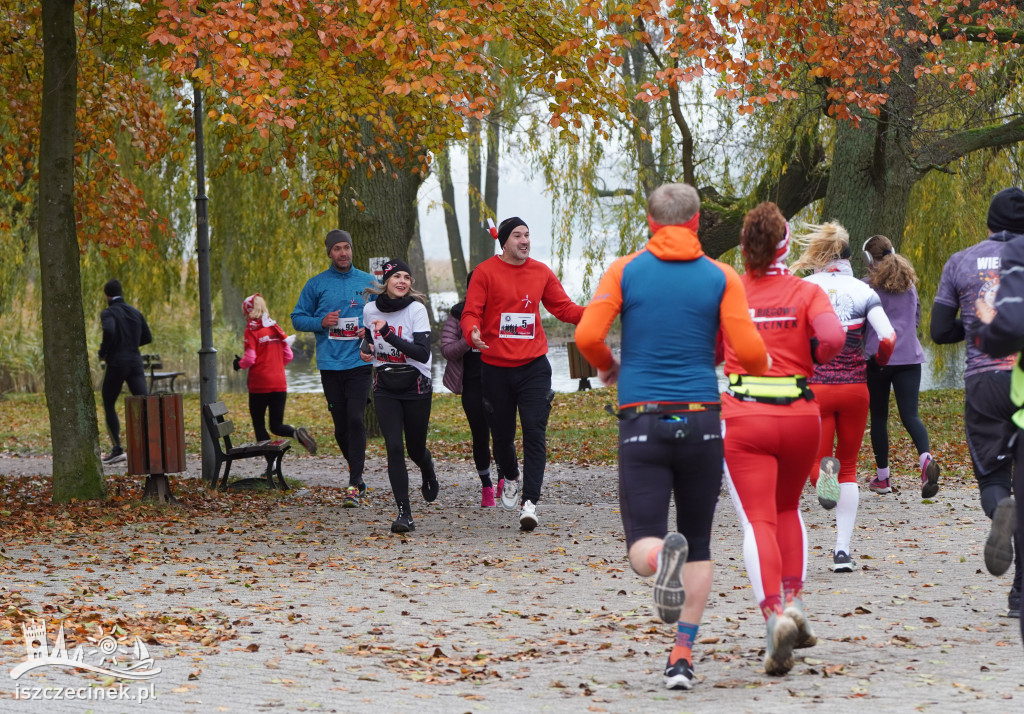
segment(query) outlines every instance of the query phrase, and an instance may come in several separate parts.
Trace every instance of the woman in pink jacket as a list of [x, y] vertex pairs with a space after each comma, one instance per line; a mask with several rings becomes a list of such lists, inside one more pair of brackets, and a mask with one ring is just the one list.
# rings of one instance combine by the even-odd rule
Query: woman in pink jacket
[[234, 369], [248, 369], [247, 381], [249, 396], [249, 408], [257, 441], [271, 440], [264, 421], [269, 410], [269, 430], [278, 436], [298, 439], [311, 455], [316, 452], [317, 445], [307, 430], [302, 427], [295, 428], [283, 423], [287, 394], [287, 381], [284, 368], [294, 357], [290, 346], [295, 337], [287, 337], [281, 327], [269, 316], [266, 304], [261, 295], [257, 293], [243, 300], [242, 309], [248, 320], [244, 335], [245, 350], [242, 357], [235, 356]]
[[[483, 404], [481, 377], [481, 360], [479, 351], [471, 348], [465, 339], [459, 323], [466, 302], [462, 301], [452, 306], [442, 330], [441, 351], [446, 360], [443, 385], [454, 393], [461, 395], [461, 402], [472, 433], [474, 462], [481, 482], [481, 507], [495, 507], [495, 494], [500, 494], [502, 486], [500, 482], [496, 490], [492, 482], [490, 472], [491, 453], [490, 444], [490, 433]], [[467, 277], [467, 287], [472, 277], [472, 270]]]

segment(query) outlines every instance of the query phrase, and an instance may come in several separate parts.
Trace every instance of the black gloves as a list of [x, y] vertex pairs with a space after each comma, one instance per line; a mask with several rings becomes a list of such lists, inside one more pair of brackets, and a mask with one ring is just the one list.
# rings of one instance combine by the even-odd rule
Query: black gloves
[[232, 364], [234, 371], [238, 371], [241, 369], [240, 364], [241, 357], [236, 354], [233, 359]]

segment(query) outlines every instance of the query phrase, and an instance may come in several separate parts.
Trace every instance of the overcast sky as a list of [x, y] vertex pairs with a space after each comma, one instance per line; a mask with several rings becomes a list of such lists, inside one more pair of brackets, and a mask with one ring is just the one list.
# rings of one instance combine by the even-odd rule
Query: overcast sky
[[[502, 156], [498, 209], [498, 221], [510, 216], [519, 216], [529, 225], [531, 240], [531, 257], [553, 267], [551, 240], [551, 198], [546, 194], [543, 179], [533, 177], [533, 170], [509, 152]], [[419, 212], [421, 233], [425, 258], [450, 259], [439, 184], [433, 173], [419, 190]], [[453, 176], [457, 209], [464, 250], [468, 259], [469, 216], [467, 170], [465, 153], [452, 152]], [[582, 261], [580, 247], [586, 237], [578, 236], [574, 243], [569, 265], [578, 264], [580, 268], [566, 268], [563, 283], [570, 297], [577, 299], [589, 299], [589, 295], [582, 295]]]

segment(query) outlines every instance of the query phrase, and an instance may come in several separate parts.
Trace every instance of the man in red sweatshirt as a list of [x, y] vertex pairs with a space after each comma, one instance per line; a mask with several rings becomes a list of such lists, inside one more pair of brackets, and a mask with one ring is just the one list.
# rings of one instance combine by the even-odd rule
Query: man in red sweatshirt
[[[584, 308], [571, 300], [550, 268], [530, 257], [530, 230], [521, 218], [511, 217], [501, 222], [497, 236], [502, 252], [480, 264], [475, 270], [468, 292], [460, 325], [467, 342], [481, 352], [483, 397], [492, 433], [502, 506], [508, 510], [520, 509], [520, 528], [530, 532], [537, 526], [536, 505], [540, 497], [546, 460], [546, 427], [554, 393], [551, 389], [551, 368], [546, 356], [548, 347], [539, 312], [541, 304], [560, 321], [578, 325]], [[524, 482], [521, 504], [518, 459], [514, 445], [517, 410], [521, 421], [524, 451], [523, 464]]]

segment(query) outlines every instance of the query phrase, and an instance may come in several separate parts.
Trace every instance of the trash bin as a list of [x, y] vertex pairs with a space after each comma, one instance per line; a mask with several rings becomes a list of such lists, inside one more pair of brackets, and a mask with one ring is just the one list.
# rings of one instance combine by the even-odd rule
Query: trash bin
[[148, 475], [143, 496], [144, 500], [174, 501], [166, 474], [185, 471], [183, 398], [181, 394], [166, 393], [152, 396], [128, 396], [125, 400], [127, 439], [127, 472], [132, 475]]

